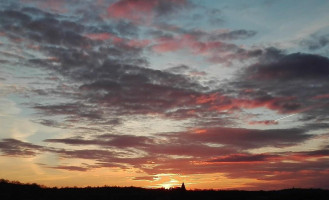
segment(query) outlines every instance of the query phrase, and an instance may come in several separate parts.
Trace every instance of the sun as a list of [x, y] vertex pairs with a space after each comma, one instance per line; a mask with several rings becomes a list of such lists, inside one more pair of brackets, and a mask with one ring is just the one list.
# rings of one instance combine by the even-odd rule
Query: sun
[[168, 189], [172, 188], [172, 184], [168, 183], [163, 183], [165, 184], [161, 184], [161, 187], [166, 188], [164, 189]]

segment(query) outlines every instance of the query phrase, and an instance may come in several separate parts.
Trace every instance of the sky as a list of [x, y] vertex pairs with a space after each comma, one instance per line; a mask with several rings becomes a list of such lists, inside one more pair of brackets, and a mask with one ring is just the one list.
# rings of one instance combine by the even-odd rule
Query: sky
[[0, 178], [49, 186], [133, 186], [149, 188], [176, 187], [184, 181], [187, 189], [223, 189], [268, 190], [288, 188], [329, 188], [329, 2], [325, 0], [308, 1], [262, 0], [239, 1], [234, 0], [12, 0], [0, 0]]

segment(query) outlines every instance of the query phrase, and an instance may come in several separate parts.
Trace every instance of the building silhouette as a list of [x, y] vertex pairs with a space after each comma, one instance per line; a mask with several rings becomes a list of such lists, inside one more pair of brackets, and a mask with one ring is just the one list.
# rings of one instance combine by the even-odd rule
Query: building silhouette
[[185, 185], [184, 182], [183, 182], [180, 189], [183, 191], [186, 191]]

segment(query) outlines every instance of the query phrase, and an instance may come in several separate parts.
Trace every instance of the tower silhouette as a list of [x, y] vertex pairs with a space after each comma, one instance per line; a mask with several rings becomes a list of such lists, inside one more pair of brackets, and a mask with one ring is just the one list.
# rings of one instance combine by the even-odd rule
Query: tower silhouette
[[183, 191], [187, 191], [186, 190], [185, 186], [184, 181], [181, 186], [181, 190]]

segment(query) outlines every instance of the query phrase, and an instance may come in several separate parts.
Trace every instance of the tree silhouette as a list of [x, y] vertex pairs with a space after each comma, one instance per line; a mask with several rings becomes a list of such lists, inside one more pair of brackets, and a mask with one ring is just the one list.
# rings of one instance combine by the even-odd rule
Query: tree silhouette
[[327, 200], [329, 195], [329, 190], [317, 189], [299, 189], [297, 188], [273, 191], [254, 191], [232, 190], [224, 191], [226, 190], [186, 190], [184, 182], [180, 187], [173, 188], [169, 190], [161, 189], [151, 189], [132, 187], [110, 187], [106, 186], [102, 187], [87, 187], [81, 188], [77, 187], [51, 188], [34, 184], [25, 184], [15, 181], [11, 181], [0, 179], [0, 199], [3, 200], [23, 199], [32, 200], [39, 200], [43, 199], [52, 200], [70, 200], [74, 199], [85, 200], [107, 200], [111, 199], [116, 200], [132, 200], [130, 199], [139, 200], [186, 200], [212, 199], [229, 200], [235, 199], [252, 200], [278, 200], [276, 199], [285, 200], [297, 199], [300, 200]]

